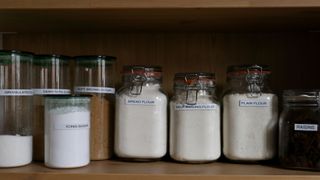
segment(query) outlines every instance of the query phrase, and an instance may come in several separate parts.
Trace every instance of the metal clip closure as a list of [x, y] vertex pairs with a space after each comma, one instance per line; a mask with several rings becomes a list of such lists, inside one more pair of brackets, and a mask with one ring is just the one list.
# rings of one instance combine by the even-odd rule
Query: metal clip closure
[[257, 97], [261, 95], [261, 93], [263, 86], [263, 82], [262, 67], [261, 67], [257, 65], [253, 65], [255, 66], [248, 67], [247, 70], [246, 80], [248, 84], [248, 86], [247, 88], [250, 93], [250, 96], [253, 97]]
[[[140, 95], [142, 91], [142, 87], [144, 83], [147, 79], [147, 78], [145, 74], [145, 69], [143, 68], [139, 68], [139, 69], [132, 70], [134, 69], [132, 69], [131, 81], [130, 92], [131, 95]], [[135, 74], [135, 71], [137, 70], [142, 72], [139, 74]]]
[[[199, 77], [198, 74], [187, 74], [185, 77], [185, 82], [187, 85], [185, 87], [187, 93], [186, 94], [186, 104], [190, 105], [194, 105], [197, 104], [197, 100], [198, 90], [199, 90], [197, 86], [198, 84]], [[196, 81], [196, 84], [193, 82]]]

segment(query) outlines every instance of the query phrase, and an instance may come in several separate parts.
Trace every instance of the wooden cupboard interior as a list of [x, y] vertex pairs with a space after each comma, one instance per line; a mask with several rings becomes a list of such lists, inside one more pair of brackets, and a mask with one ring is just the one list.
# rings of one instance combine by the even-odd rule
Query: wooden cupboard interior
[[[121, 73], [123, 65], [136, 64], [159, 65], [163, 67], [163, 88], [172, 95], [173, 76], [177, 72], [188, 72], [203, 71], [216, 73], [219, 96], [225, 84], [227, 66], [237, 64], [267, 64], [271, 66], [272, 72], [271, 88], [280, 95], [283, 89], [315, 89], [320, 88], [318, 79], [320, 52], [320, 1], [314, 0], [307, 0], [303, 1], [295, 0], [276, 1], [250, 0], [201, 0], [197, 1], [187, 0], [176, 0], [172, 1], [162, 0], [154, 1], [138, 0], [134, 2], [129, 0], [115, 1], [84, 0], [74, 1], [50, 0], [46, 1], [34, 0], [27, 1], [15, 0], [1, 0], [0, 5], [0, 28], [2, 49], [17, 49], [36, 53], [73, 55], [103, 54], [117, 56], [116, 71], [117, 86], [121, 86]], [[100, 179], [206, 179], [286, 179], [290, 178], [301, 179], [320, 179], [320, 174], [316, 172], [301, 171], [280, 169], [269, 165], [216, 163], [199, 165], [192, 165], [167, 162], [135, 163], [120, 162], [111, 160], [91, 163], [88, 167], [70, 170], [56, 170], [44, 168], [39, 162], [24, 167], [9, 169], [0, 169], [0, 179], [26, 179], [30, 178], [47, 179], [89, 178]]]

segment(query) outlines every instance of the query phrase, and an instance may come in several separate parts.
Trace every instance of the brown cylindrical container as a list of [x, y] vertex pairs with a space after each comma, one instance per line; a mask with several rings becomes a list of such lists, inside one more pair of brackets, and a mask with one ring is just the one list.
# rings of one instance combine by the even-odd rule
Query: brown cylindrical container
[[74, 93], [80, 95], [91, 95], [91, 121], [90, 144], [90, 160], [101, 160], [108, 159], [112, 156], [113, 152], [113, 147], [114, 107], [114, 95], [115, 91], [114, 86], [114, 67], [115, 57], [107, 56], [75, 56], [76, 64]]

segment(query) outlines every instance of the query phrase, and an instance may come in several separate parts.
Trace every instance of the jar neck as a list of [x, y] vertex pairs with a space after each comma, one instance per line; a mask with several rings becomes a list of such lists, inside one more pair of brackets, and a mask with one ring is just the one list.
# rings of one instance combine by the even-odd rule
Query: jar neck
[[227, 93], [247, 93], [254, 94], [258, 95], [262, 93], [270, 93], [271, 91], [269, 87], [269, 82], [268, 84], [269, 79], [268, 75], [262, 75], [254, 77], [248, 77], [245, 73], [244, 75], [228, 76], [227, 81]]
[[175, 98], [179, 100], [178, 101], [184, 102], [184, 103], [192, 105], [197, 104], [199, 99], [202, 98], [206, 98], [210, 99], [211, 98], [215, 98], [215, 92], [214, 88], [210, 88], [212, 89], [205, 89], [191, 90], [179, 89], [175, 89]]

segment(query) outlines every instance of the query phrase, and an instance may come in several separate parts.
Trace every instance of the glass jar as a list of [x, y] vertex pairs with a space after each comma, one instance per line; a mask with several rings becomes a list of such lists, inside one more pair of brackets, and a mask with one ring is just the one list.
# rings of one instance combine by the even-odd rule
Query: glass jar
[[240, 66], [232, 66], [228, 67], [227, 78], [228, 87], [223, 98], [223, 152], [226, 157], [231, 160], [242, 161], [255, 161], [272, 159], [276, 155], [277, 143], [276, 137], [277, 133], [278, 104], [277, 96], [269, 89], [268, 82], [271, 72], [268, 66], [252, 65], [242, 65]]
[[70, 71], [69, 62], [70, 58], [66, 56], [54, 55], [35, 55], [33, 62], [33, 74], [34, 72], [33, 81], [33, 94], [34, 92], [33, 101], [33, 112], [34, 116], [33, 121], [33, 160], [44, 161], [44, 95], [71, 95], [70, 84]]
[[205, 73], [201, 72], [199, 73], [176, 73], [174, 80], [174, 89], [175, 93], [170, 102], [170, 156], [175, 160], [184, 162], [197, 163], [213, 161], [218, 159], [221, 153], [220, 130], [220, 106], [215, 95], [215, 75], [212, 73]]
[[108, 159], [112, 156], [113, 150], [114, 130], [114, 95], [115, 91], [114, 84], [114, 74], [115, 72], [114, 67], [115, 57], [107, 56], [75, 56], [76, 63], [75, 78], [75, 86], [74, 90], [75, 94], [80, 95], [92, 95], [91, 102], [91, 121], [90, 152], [90, 156], [91, 160], [101, 160]]
[[148, 66], [124, 66], [123, 87], [116, 93], [116, 111], [115, 134], [115, 152], [118, 157], [133, 160], [145, 160], [158, 159], [162, 157], [166, 154], [167, 144], [167, 97], [161, 89], [162, 72], [160, 67]]
[[32, 78], [31, 80], [33, 54], [29, 53], [12, 50], [13, 51], [5, 51], [1, 50], [0, 53], [0, 147], [0, 167], [13, 167], [25, 165], [30, 163], [32, 159], [32, 112], [32, 96], [33, 94], [31, 84]]
[[280, 117], [279, 128], [279, 157], [282, 167], [299, 169], [320, 170], [320, 135], [319, 131], [320, 119], [320, 90], [288, 90], [283, 92], [283, 110]]
[[90, 161], [90, 97], [80, 96], [82, 97], [74, 96], [47, 96], [45, 99], [45, 165], [54, 168], [72, 168], [86, 166]]

